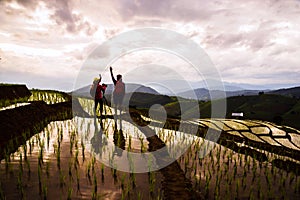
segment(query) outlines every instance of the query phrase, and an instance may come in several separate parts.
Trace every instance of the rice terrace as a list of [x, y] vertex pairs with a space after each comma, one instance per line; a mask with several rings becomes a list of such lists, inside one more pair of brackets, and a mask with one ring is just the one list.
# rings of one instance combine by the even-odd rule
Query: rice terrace
[[300, 0], [126, 0], [0, 0], [0, 200], [38, 199], [51, 200], [65, 199], [120, 200], [269, 200], [277, 199], [300, 200]]
[[[136, 92], [127, 97], [130, 104], [128, 109], [122, 112], [122, 131], [116, 128], [119, 124], [114, 121], [114, 115], [109, 96], [104, 106], [104, 116], [94, 118], [93, 111], [94, 102], [91, 97], [77, 90], [70, 93], [48, 90], [27, 89], [26, 85], [2, 84], [0, 95], [1, 100], [0, 123], [0, 199], [300, 199], [300, 102], [299, 97], [276, 94], [261, 93], [257, 95], [228, 97], [226, 118], [210, 118], [210, 101], [197, 101], [200, 111], [200, 119], [191, 118], [182, 122], [183, 128], [179, 129], [180, 114], [177, 98], [165, 95]], [[142, 173], [134, 173], [134, 170], [125, 171], [119, 170], [117, 165], [125, 165], [121, 155], [128, 152], [139, 153], [153, 152], [165, 146], [169, 155], [176, 154], [172, 146], [179, 144], [188, 146], [185, 152], [176, 160], [163, 168]], [[151, 117], [148, 110], [152, 105], [160, 103], [166, 110], [166, 121]], [[215, 142], [208, 140], [205, 135], [209, 129], [213, 132], [221, 131], [219, 139]], [[149, 169], [157, 165], [161, 158], [155, 157], [146, 162]], [[232, 117], [231, 114], [243, 112], [244, 117]], [[101, 160], [105, 160], [116, 167], [111, 167]], [[196, 130], [196, 134], [190, 134], [191, 129]], [[186, 102], [195, 101], [191, 99], [182, 99]], [[192, 113], [194, 109], [190, 108], [187, 112]]]

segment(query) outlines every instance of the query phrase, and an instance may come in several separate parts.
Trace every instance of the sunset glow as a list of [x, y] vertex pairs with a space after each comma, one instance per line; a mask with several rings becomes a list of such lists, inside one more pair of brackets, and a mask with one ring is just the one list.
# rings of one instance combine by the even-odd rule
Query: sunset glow
[[[165, 1], [104, 1], [100, 3], [96, 1], [47, 1], [43, 0], [37, 1], [32, 0], [24, 1], [19, 0], [9, 1], [0, 1], [0, 56], [1, 82], [20, 82], [25, 83], [30, 87], [36, 87], [71, 90], [78, 71], [95, 48], [109, 39], [123, 32], [146, 27], [157, 27], [175, 31], [189, 38], [201, 46], [216, 66], [225, 82], [238, 83], [249, 83], [256, 79], [255, 84], [268, 85], [276, 87], [297, 85], [297, 81], [292, 77], [299, 76], [300, 50], [298, 43], [300, 39], [300, 23], [299, 19], [300, 7], [300, 2], [295, 0], [265, 1], [253, 0], [242, 3], [236, 0], [228, 1], [174, 1], [169, 0]], [[180, 62], [176, 63], [171, 60], [169, 62], [171, 66], [179, 66]], [[283, 76], [278, 80], [278, 72]], [[199, 77], [191, 77], [195, 81]], [[34, 59], [40, 62], [32, 63]], [[34, 71], [34, 74], [24, 72]], [[53, 80], [53, 74], [58, 74]], [[49, 74], [44, 73], [46, 68]], [[133, 62], [128, 59], [127, 63]], [[56, 82], [55, 86], [50, 83]]]

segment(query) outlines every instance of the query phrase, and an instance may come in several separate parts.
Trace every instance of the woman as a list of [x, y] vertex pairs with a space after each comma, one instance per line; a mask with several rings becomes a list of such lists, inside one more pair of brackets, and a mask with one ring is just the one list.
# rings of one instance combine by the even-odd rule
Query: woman
[[94, 103], [95, 101], [94, 108], [94, 114], [95, 118], [97, 115], [96, 111], [99, 103], [100, 107], [100, 117], [102, 116], [103, 108], [103, 100], [105, 91], [107, 87], [107, 85], [103, 83], [102, 85], [100, 84], [101, 80], [101, 75], [100, 78], [95, 78], [93, 82], [93, 84], [90, 91], [91, 94], [94, 98]]

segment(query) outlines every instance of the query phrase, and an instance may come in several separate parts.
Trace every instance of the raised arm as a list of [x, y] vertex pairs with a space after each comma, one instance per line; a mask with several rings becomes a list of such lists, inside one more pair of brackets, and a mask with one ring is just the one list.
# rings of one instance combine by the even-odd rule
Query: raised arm
[[114, 84], [115, 85], [116, 85], [116, 81], [117, 82], [113, 75], [112, 68], [113, 67], [110, 67], [110, 71], [112, 80]]

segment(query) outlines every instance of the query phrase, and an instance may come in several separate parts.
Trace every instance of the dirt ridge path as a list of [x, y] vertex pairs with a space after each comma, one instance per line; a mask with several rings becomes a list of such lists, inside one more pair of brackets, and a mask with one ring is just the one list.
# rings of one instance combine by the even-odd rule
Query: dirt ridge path
[[[192, 189], [192, 184], [190, 180], [186, 178], [184, 173], [176, 160], [169, 165], [159, 170], [162, 174], [164, 178], [162, 183], [164, 190], [164, 198], [167, 199], [204, 199], [204, 197], [200, 195], [193, 192]], [[130, 112], [131, 116], [125, 115], [122, 116], [122, 119], [131, 123], [134, 125], [138, 125], [138, 129], [145, 134], [149, 143], [149, 151], [155, 151], [160, 149], [165, 146], [164, 142], [156, 135], [155, 131], [147, 126], [149, 123], [141, 118], [140, 114], [136, 112]], [[165, 156], [162, 157], [156, 156], [157, 163], [164, 158]]]

